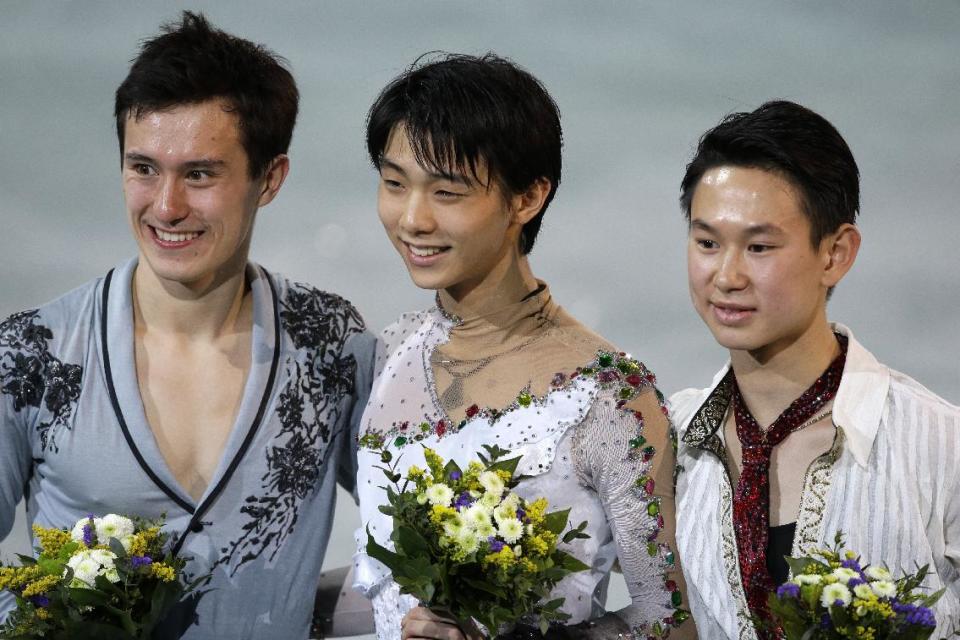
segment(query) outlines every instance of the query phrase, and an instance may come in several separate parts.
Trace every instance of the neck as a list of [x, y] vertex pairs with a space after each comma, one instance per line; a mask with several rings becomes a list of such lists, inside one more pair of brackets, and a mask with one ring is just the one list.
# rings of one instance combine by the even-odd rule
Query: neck
[[224, 276], [201, 288], [197, 288], [160, 279], [142, 260], [135, 270], [132, 285], [135, 327], [138, 332], [149, 331], [189, 340], [213, 340], [226, 334], [235, 333], [253, 311], [244, 303], [248, 293], [244, 268]]
[[528, 259], [518, 251], [512, 260], [501, 261], [480, 283], [468, 288], [456, 287], [440, 290], [439, 295], [441, 304], [445, 309], [458, 316], [466, 318], [485, 314], [518, 302], [537, 288], [538, 283], [531, 270]]
[[820, 377], [841, 350], [829, 325], [824, 318], [787, 346], [775, 350], [741, 351], [730, 351], [731, 362], [742, 397], [754, 418], [762, 426], [770, 425], [785, 409]]

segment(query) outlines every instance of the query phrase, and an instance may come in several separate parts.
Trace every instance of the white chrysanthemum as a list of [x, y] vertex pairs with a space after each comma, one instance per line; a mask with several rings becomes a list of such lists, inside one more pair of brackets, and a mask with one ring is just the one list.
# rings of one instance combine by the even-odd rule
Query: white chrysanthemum
[[524, 529], [522, 523], [514, 518], [505, 520], [499, 524], [499, 535], [509, 544], [513, 544], [519, 541], [523, 535]]
[[513, 508], [515, 511], [520, 505], [520, 498], [517, 494], [513, 492], [509, 492], [502, 500], [501, 504], [507, 507]]
[[416, 500], [418, 504], [423, 505], [427, 503], [428, 501], [427, 492], [422, 492], [424, 493], [418, 493], [416, 497]]
[[494, 519], [499, 526], [503, 522], [509, 520], [516, 520], [516, 509], [507, 504], [501, 503], [501, 505], [495, 509], [494, 508], [493, 515]]
[[475, 533], [468, 528], [462, 528], [453, 539], [456, 544], [464, 553], [469, 554], [475, 552], [479, 547], [479, 541]]
[[892, 579], [892, 576], [888, 570], [879, 566], [869, 566], [864, 571], [865, 575], [872, 580], [877, 580], [888, 581]]
[[793, 582], [799, 585], [810, 584], [819, 584], [822, 580], [822, 576], [818, 574], [801, 574], [794, 577]]
[[114, 514], [109, 514], [103, 517], [95, 519], [95, 524], [98, 541], [102, 544], [108, 544], [110, 538], [115, 538], [119, 540], [133, 535], [134, 531], [134, 523], [128, 518]]
[[[79, 542], [83, 542], [84, 536], [84, 527], [90, 523], [90, 521], [87, 517], [77, 521], [73, 528], [71, 532], [71, 536], [72, 540]], [[94, 522], [94, 531], [95, 529], [95, 520]]]
[[454, 494], [452, 489], [444, 483], [436, 483], [427, 488], [425, 494], [429, 502], [434, 505], [449, 506], [453, 498]]
[[67, 565], [74, 572], [74, 579], [71, 586], [86, 586], [93, 587], [97, 576], [104, 576], [111, 582], [119, 582], [119, 575], [114, 563], [116, 556], [112, 552], [101, 549], [84, 549], [77, 552], [68, 560]]
[[820, 601], [823, 606], [828, 608], [834, 605], [835, 601], [841, 601], [844, 607], [851, 602], [852, 597], [849, 589], [844, 585], [837, 582], [824, 586]]
[[458, 514], [445, 519], [443, 523], [443, 530], [445, 535], [453, 539], [460, 531], [463, 527], [463, 522]]
[[887, 580], [880, 580], [870, 583], [870, 585], [873, 591], [878, 597], [885, 598], [891, 598], [896, 596], [897, 592], [897, 588], [894, 582]]
[[492, 471], [486, 471], [481, 473], [478, 480], [481, 485], [487, 492], [492, 494], [499, 498], [503, 493], [505, 489], [505, 486], [503, 481], [497, 473]]
[[479, 525], [473, 530], [478, 538], [485, 539], [489, 537], [497, 535], [497, 530], [492, 523], [488, 522]]
[[461, 516], [465, 524], [474, 529], [491, 523], [491, 509], [478, 502], [461, 512]]
[[862, 583], [857, 585], [853, 588], [853, 592], [856, 597], [862, 599], [867, 600], [871, 600], [875, 594], [868, 583]]
[[844, 567], [837, 567], [832, 573], [839, 583], [846, 584], [852, 579], [861, 577], [859, 573], [851, 569]]
[[494, 509], [500, 504], [500, 499], [499, 495], [492, 493], [488, 492], [481, 496], [478, 502], [492, 511]]
[[515, 545], [513, 548], [514, 555], [517, 557], [521, 557], [522, 553], [522, 547], [519, 545]]

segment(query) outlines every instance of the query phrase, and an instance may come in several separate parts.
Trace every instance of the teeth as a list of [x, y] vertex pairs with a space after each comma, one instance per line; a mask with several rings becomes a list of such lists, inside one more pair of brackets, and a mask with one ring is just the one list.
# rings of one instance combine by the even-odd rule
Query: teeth
[[183, 242], [192, 240], [199, 236], [200, 232], [174, 233], [167, 232], [159, 229], [155, 229], [158, 238], [166, 242]]
[[419, 257], [427, 257], [435, 255], [441, 253], [442, 249], [436, 248], [421, 248], [410, 245], [410, 249], [413, 254]]

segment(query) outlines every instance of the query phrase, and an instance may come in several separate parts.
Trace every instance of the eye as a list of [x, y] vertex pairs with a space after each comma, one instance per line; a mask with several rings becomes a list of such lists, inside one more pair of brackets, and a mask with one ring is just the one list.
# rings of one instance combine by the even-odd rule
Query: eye
[[451, 200], [459, 198], [465, 195], [465, 194], [450, 191], [446, 190], [438, 190], [434, 193], [438, 198], [447, 200]]
[[695, 242], [700, 249], [708, 250], [717, 249], [718, 245], [715, 240], [700, 238], [702, 239], [696, 239]]
[[774, 248], [772, 245], [760, 244], [753, 243], [755, 244], [750, 244], [747, 248], [749, 253], [764, 253]]
[[385, 188], [389, 191], [397, 191], [402, 189], [403, 185], [399, 181], [388, 178], [382, 178], [382, 182]]
[[155, 175], [155, 170], [151, 165], [143, 163], [136, 163], [131, 166], [132, 171], [138, 175], [143, 176], [148, 176]]

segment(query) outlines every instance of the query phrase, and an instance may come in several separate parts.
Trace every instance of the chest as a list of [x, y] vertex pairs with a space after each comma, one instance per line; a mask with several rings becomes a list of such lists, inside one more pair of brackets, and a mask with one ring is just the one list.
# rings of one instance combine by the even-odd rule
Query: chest
[[145, 417], [163, 456], [179, 482], [195, 497], [203, 493], [218, 464], [240, 408], [250, 364], [249, 339], [231, 339], [208, 344], [173, 345], [146, 338], [136, 340], [136, 359], [137, 379]]

